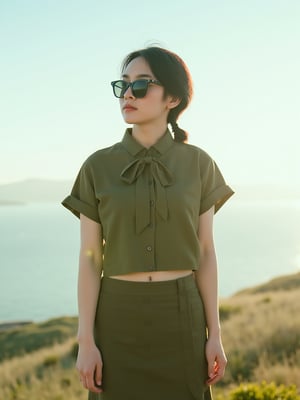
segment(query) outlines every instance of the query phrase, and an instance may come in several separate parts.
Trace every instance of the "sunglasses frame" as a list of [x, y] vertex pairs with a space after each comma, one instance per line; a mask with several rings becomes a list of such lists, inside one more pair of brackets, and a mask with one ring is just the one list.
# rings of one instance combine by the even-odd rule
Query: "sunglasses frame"
[[[115, 97], [120, 98], [124, 98], [125, 93], [128, 89], [130, 86], [133, 96], [136, 98], [142, 98], [146, 96], [148, 90], [149, 84], [153, 84], [161, 86], [163, 85], [157, 80], [153, 79], [137, 79], [137, 80], [130, 82], [128, 82], [124, 80], [120, 80], [112, 81], [111, 84], [113, 88], [113, 92]], [[142, 82], [140, 81], [145, 82], [145, 89], [143, 89], [143, 96], [139, 95], [135, 92], [134, 85], [138, 82]], [[119, 96], [116, 93], [115, 89], [116, 85], [118, 82], [127, 83], [121, 91], [121, 95], [123, 92], [123, 95]]]

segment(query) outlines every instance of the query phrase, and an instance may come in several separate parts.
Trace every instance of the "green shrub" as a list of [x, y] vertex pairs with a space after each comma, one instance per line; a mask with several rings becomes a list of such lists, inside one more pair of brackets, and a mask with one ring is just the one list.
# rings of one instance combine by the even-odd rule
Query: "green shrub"
[[252, 383], [246, 384], [241, 384], [239, 387], [232, 390], [229, 395], [229, 400], [300, 400], [300, 397], [298, 393], [295, 385], [287, 386], [282, 385], [276, 386], [275, 383], [269, 383], [263, 382], [260, 384], [256, 384]]
[[70, 353], [71, 357], [76, 360], [77, 358], [79, 347], [78, 343], [76, 341], [72, 346]]
[[237, 306], [233, 306], [224, 304], [219, 306], [219, 312], [220, 320], [222, 321], [226, 320], [232, 315], [240, 312], [241, 311], [241, 307]]
[[235, 382], [240, 382], [246, 380], [250, 380], [254, 369], [258, 363], [258, 357], [256, 349], [251, 349], [251, 348], [244, 352], [234, 351], [228, 354], [228, 369], [232, 377]]
[[272, 299], [271, 298], [270, 296], [268, 296], [264, 297], [262, 300], [261, 298], [261, 303], [266, 303], [264, 304], [270, 303]]
[[58, 364], [59, 362], [59, 357], [55, 355], [51, 355], [51, 356], [46, 357], [43, 362], [43, 366], [46, 367], [52, 367]]
[[61, 387], [63, 388], [70, 387], [72, 383], [70, 378], [62, 378], [60, 382], [61, 383]]

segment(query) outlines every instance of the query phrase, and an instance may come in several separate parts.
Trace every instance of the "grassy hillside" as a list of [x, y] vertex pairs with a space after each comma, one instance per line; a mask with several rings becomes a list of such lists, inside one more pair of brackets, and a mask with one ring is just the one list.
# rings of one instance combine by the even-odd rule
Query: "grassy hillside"
[[222, 336], [228, 359], [228, 363], [225, 378], [218, 386], [216, 393], [227, 391], [234, 385], [243, 382], [259, 382], [264, 381], [287, 385], [295, 384], [300, 392], [300, 289], [300, 273], [275, 278], [264, 284], [244, 290], [228, 298], [222, 300], [220, 306], [220, 315], [222, 322]]
[[[240, 292], [230, 298], [222, 299], [220, 306], [223, 340], [228, 359], [228, 366], [224, 380], [214, 388], [215, 400], [249, 399], [246, 397], [233, 397], [233, 391], [240, 383], [264, 381], [287, 385], [295, 384], [300, 393], [300, 287], [299, 273], [276, 279], [266, 284]], [[77, 373], [74, 368], [76, 348], [75, 341], [76, 318], [62, 318], [35, 325], [28, 325], [10, 330], [0, 331], [0, 343], [1, 353], [7, 358], [0, 363], [0, 399], [11, 400], [76, 400], [86, 399], [86, 393], [80, 386]], [[288, 398], [293, 400], [299, 398], [294, 394]], [[13, 342], [15, 343], [16, 353], [12, 353]], [[267, 400], [279, 397], [260, 397]]]
[[77, 324], [77, 318], [73, 317], [65, 317], [50, 320], [39, 324], [31, 323], [24, 325], [16, 326], [11, 329], [5, 326], [0, 327], [0, 362], [7, 359], [36, 351], [41, 348], [45, 348], [57, 343], [62, 343], [67, 339], [74, 336], [76, 334]]
[[295, 274], [291, 274], [275, 278], [268, 282], [257, 286], [239, 291], [236, 295], [247, 294], [251, 294], [271, 292], [280, 291], [287, 291], [295, 289], [300, 289], [300, 272]]

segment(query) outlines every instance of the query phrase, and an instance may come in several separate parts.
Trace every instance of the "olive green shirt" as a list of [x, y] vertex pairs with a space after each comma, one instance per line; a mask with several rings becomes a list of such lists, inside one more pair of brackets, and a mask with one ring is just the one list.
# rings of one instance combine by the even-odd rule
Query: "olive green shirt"
[[139, 272], [171, 270], [197, 270], [200, 265], [200, 249], [198, 235], [199, 215], [215, 206], [215, 213], [234, 192], [225, 182], [216, 164], [206, 152], [193, 145], [175, 142], [169, 131], [154, 145], [147, 150], [131, 136], [131, 129], [127, 129], [121, 142], [92, 154], [82, 165], [71, 192], [71, 194], [61, 203], [78, 217], [82, 214], [102, 225], [103, 241], [103, 270], [105, 276], [109, 276]]

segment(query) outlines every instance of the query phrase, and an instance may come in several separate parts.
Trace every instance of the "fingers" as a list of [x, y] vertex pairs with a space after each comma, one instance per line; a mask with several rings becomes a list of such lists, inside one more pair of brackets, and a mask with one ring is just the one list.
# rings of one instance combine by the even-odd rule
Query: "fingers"
[[95, 370], [94, 377], [94, 381], [97, 388], [101, 388], [102, 382], [102, 368], [100, 364], [97, 364]]
[[89, 372], [83, 373], [81, 372], [80, 376], [80, 380], [84, 388], [88, 390], [96, 393], [100, 393], [103, 391], [101, 387], [101, 379], [99, 379], [99, 377], [97, 382], [94, 378], [94, 374], [93, 372]]
[[208, 385], [212, 385], [216, 383], [222, 379], [225, 373], [225, 369], [227, 362], [226, 358], [221, 358], [220, 360], [214, 361], [208, 365], [208, 374], [209, 378], [206, 382]]
[[102, 384], [102, 365], [98, 363], [95, 366], [95, 368], [87, 371], [79, 370], [80, 376], [80, 381], [81, 381], [84, 388], [88, 390], [96, 393], [100, 393], [103, 391], [101, 386]]
[[222, 344], [220, 338], [210, 337], [206, 344], [206, 355], [208, 366], [208, 380], [206, 381], [209, 386], [216, 383], [224, 377], [227, 361]]
[[79, 373], [80, 380], [84, 388], [92, 392], [99, 393], [103, 391], [101, 386], [102, 382], [102, 365], [103, 367], [102, 358], [100, 352], [95, 346], [87, 348], [83, 346], [79, 350], [78, 356], [77, 358], [76, 367]]

